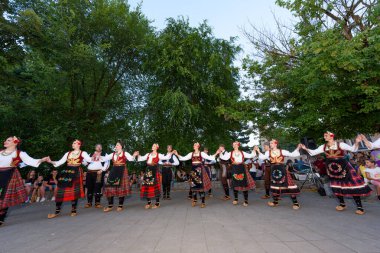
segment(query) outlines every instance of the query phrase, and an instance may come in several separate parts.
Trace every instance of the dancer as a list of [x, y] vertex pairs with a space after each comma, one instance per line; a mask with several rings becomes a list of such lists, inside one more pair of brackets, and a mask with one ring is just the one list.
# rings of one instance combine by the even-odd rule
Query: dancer
[[219, 147], [220, 154], [218, 158], [219, 164], [221, 168], [221, 181], [224, 191], [224, 195], [223, 200], [230, 200], [230, 193], [229, 189], [231, 184], [231, 177], [232, 179], [231, 168], [229, 158], [230, 157], [226, 156], [228, 158], [227, 160], [223, 160], [221, 157], [225, 155], [228, 152], [225, 150], [225, 146], [224, 144], [220, 144]]
[[293, 203], [293, 209], [297, 210], [301, 207], [296, 197], [300, 192], [298, 186], [294, 183], [289, 172], [286, 168], [284, 162], [286, 157], [296, 157], [300, 156], [299, 150], [300, 144], [292, 153], [286, 150], [279, 149], [277, 140], [274, 139], [270, 141], [270, 150], [266, 151], [265, 154], [262, 154], [257, 146], [255, 146], [254, 150], [259, 153], [259, 159], [264, 160], [269, 159], [271, 164], [271, 183], [270, 188], [272, 193], [273, 201], [268, 202], [267, 204], [272, 207], [278, 206], [281, 195], [290, 195]]
[[85, 208], [89, 208], [92, 207], [93, 198], [95, 197], [95, 208], [102, 208], [102, 205], [100, 203], [101, 198], [104, 179], [104, 175], [109, 166], [109, 161], [101, 162], [101, 157], [107, 155], [102, 149], [102, 144], [95, 144], [95, 150], [93, 154], [91, 154], [92, 162], [88, 165], [87, 169], [88, 169], [86, 176], [87, 198], [87, 203], [85, 204]]
[[198, 142], [193, 145], [194, 152], [191, 152], [185, 156], [180, 156], [177, 151], [173, 152], [178, 156], [180, 161], [186, 161], [191, 159], [192, 163], [192, 167], [191, 171], [190, 176], [191, 191], [193, 195], [192, 204], [193, 207], [196, 206], [197, 200], [197, 194], [199, 193], [201, 200], [201, 208], [204, 208], [206, 206], [205, 201], [205, 192], [211, 190], [211, 182], [209, 177], [202, 163], [202, 159], [215, 160], [215, 155], [210, 156], [200, 151], [200, 145]]
[[330, 179], [330, 185], [333, 192], [339, 201], [339, 205], [335, 207], [337, 211], [342, 211], [346, 209], [344, 197], [353, 197], [357, 207], [356, 214], [361, 215], [365, 214], [361, 201], [361, 196], [366, 196], [370, 195], [371, 191], [370, 187], [366, 184], [360, 175], [358, 175], [356, 171], [348, 161], [344, 158], [346, 151], [354, 152], [358, 150], [359, 143], [362, 139], [361, 136], [357, 136], [354, 147], [342, 142], [338, 142], [334, 140], [335, 135], [331, 132], [327, 131], [324, 136], [326, 143], [313, 150], [306, 148], [306, 146], [301, 144], [301, 147], [307, 151], [312, 156], [324, 153], [326, 157], [327, 173]]
[[365, 141], [364, 142], [368, 149], [372, 150], [375, 149], [380, 149], [380, 138], [379, 138], [375, 141], [373, 143], [368, 140], [365, 135], [361, 134], [359, 136], [361, 141]]
[[[147, 166], [144, 172], [141, 189], [140, 195], [141, 199], [146, 200], [147, 204], [145, 205], [145, 209], [158, 208], [160, 207], [160, 194], [161, 189], [160, 180], [160, 175], [158, 165], [160, 160], [168, 160], [172, 158], [172, 153], [168, 153], [166, 156], [159, 153], [156, 151], [159, 149], [159, 145], [156, 143], [152, 145], [152, 152], [146, 154], [146, 155], [140, 157], [139, 152], [137, 152], [139, 162], [143, 161], [147, 161]], [[157, 202], [153, 206], [151, 200], [154, 198]]]
[[239, 191], [243, 192], [244, 199], [243, 206], [248, 207], [248, 191], [255, 188], [255, 183], [253, 179], [244, 164], [244, 159], [254, 158], [256, 155], [252, 153], [250, 154], [240, 150], [239, 151], [240, 143], [241, 142], [235, 141], [232, 146], [233, 146], [233, 151], [229, 152], [225, 152], [224, 154], [220, 153], [219, 155], [221, 159], [225, 160], [230, 159], [232, 164], [232, 184], [234, 195], [233, 205], [238, 205], [238, 193]]
[[109, 212], [113, 210], [114, 201], [114, 197], [118, 197], [119, 199], [117, 210], [122, 212], [125, 199], [125, 197], [131, 194], [128, 171], [126, 164], [127, 164], [127, 160], [130, 161], [135, 161], [135, 157], [137, 156], [137, 152], [134, 153], [133, 156], [128, 152], [124, 151], [125, 147], [122, 141], [118, 140], [115, 146], [115, 152], [106, 156], [101, 158], [102, 161], [108, 161], [112, 160], [113, 164], [106, 181], [105, 189], [104, 193], [107, 198], [108, 202], [108, 207], [104, 208], [104, 212]]
[[[214, 160], [203, 159], [203, 164], [205, 168], [206, 172], [208, 175], [210, 179], [211, 182], [212, 180], [212, 170], [216, 161]], [[208, 192], [208, 197], [213, 197], [212, 190], [212, 188], [210, 188]], [[205, 147], [203, 151], [204, 153], [208, 155], [209, 151], [208, 148]]]
[[4, 224], [5, 220], [9, 207], [15, 206], [26, 202], [27, 196], [23, 180], [17, 167], [21, 162], [22, 162], [30, 166], [37, 167], [43, 162], [47, 161], [49, 159], [47, 157], [40, 159], [34, 159], [30, 157], [27, 153], [19, 150], [19, 145], [21, 144], [21, 140], [15, 136], [9, 137], [4, 141], [3, 145], [5, 149], [0, 152], [0, 227]]
[[55, 213], [48, 214], [48, 218], [50, 219], [58, 217], [60, 215], [63, 202], [71, 201], [72, 207], [70, 216], [73, 217], [77, 215], [77, 209], [78, 199], [84, 197], [83, 180], [83, 172], [81, 166], [83, 162], [90, 163], [92, 160], [88, 153], [81, 150], [82, 141], [76, 139], [72, 144], [72, 151], [67, 152], [59, 161], [52, 161], [49, 156], [47, 162], [52, 163], [54, 167], [58, 167], [66, 163], [66, 168], [60, 171], [57, 180], [58, 181], [56, 199], [55, 197], [56, 204], [56, 208]]
[[[270, 192], [271, 174], [271, 165], [269, 160], [263, 160], [262, 166], [264, 171], [264, 179], [265, 195], [262, 196], [261, 199], [269, 199], [270, 197]], [[264, 153], [270, 150], [270, 146], [269, 142], [265, 142], [263, 145], [264, 149]]]
[[168, 145], [167, 148], [167, 155], [171, 155], [170, 159], [168, 160], [160, 160], [159, 164], [163, 165], [162, 166], [162, 179], [163, 195], [163, 199], [166, 200], [171, 200], [170, 193], [172, 180], [173, 178], [175, 167], [179, 165], [179, 161], [177, 156], [172, 153], [173, 149], [172, 145]]

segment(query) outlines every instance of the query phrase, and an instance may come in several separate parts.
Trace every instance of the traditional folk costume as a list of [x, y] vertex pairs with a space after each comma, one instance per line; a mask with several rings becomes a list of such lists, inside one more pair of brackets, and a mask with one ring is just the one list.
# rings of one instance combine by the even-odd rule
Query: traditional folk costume
[[341, 211], [347, 208], [343, 197], [353, 197], [354, 200], [357, 206], [356, 214], [364, 214], [364, 212], [361, 201], [361, 196], [366, 196], [370, 195], [371, 191], [370, 187], [366, 184], [362, 178], [345, 158], [345, 151], [355, 152], [356, 148], [348, 145], [345, 143], [340, 143], [335, 141], [333, 145], [329, 146], [326, 144], [320, 146], [315, 150], [306, 149], [312, 157], [313, 156], [324, 153], [326, 157], [327, 175], [329, 176], [331, 189], [341, 204], [335, 208], [337, 211]]
[[255, 157], [255, 154], [249, 154], [245, 152], [239, 150], [237, 151], [225, 152], [224, 154], [220, 153], [220, 158], [224, 160], [230, 159], [232, 166], [232, 185], [234, 193], [234, 199], [233, 204], [236, 205], [238, 204], [238, 193], [239, 191], [243, 192], [244, 197], [244, 201], [243, 205], [248, 207], [248, 191], [255, 188], [255, 183], [248, 170], [244, 163], [244, 159], [247, 159]]
[[123, 210], [123, 206], [125, 199], [125, 197], [131, 194], [131, 191], [127, 166], [127, 161], [135, 161], [135, 158], [129, 153], [124, 151], [119, 154], [115, 152], [104, 157], [102, 157], [102, 161], [107, 161], [112, 160], [112, 167], [110, 171], [106, 182], [105, 187], [104, 193], [108, 200], [108, 208], [105, 208], [104, 211], [107, 212], [112, 210], [114, 202], [114, 197], [119, 197], [119, 202], [118, 206], [117, 211]]
[[[161, 189], [160, 174], [158, 165], [160, 160], [167, 160], [171, 159], [171, 153], [167, 154], [166, 156], [162, 154], [156, 153], [151, 152], [143, 156], [139, 156], [138, 159], [139, 162], [143, 161], [147, 161], [147, 166], [144, 172], [141, 189], [140, 195], [141, 199], [147, 201], [146, 209], [153, 208], [158, 208], [160, 205], [160, 199]], [[154, 199], [157, 201], [153, 207], [150, 199]]]
[[170, 200], [171, 199], [170, 195], [171, 185], [174, 173], [175, 167], [179, 165], [179, 161], [177, 156], [173, 154], [170, 153], [166, 154], [171, 156], [172, 157], [168, 160], [160, 160], [159, 163], [162, 167], [161, 171], [162, 177], [163, 196], [163, 200], [164, 199]]
[[27, 198], [27, 194], [25, 188], [23, 180], [17, 168], [18, 165], [22, 162], [30, 166], [38, 167], [40, 163], [40, 160], [31, 158], [27, 153], [17, 150], [16, 150], [11, 153], [8, 153], [4, 150], [0, 152], [0, 226], [3, 224], [9, 207], [15, 206], [21, 204], [25, 202]]
[[90, 163], [92, 160], [88, 153], [84, 151], [78, 150], [80, 151], [72, 151], [68, 152], [58, 161], [53, 162], [54, 167], [58, 167], [66, 163], [66, 168], [62, 169], [58, 174], [57, 179], [58, 183], [57, 187], [56, 202], [56, 209], [54, 214], [49, 214], [47, 218], [54, 218], [59, 215], [61, 211], [62, 203], [65, 202], [71, 201], [72, 207], [71, 212], [71, 216], [76, 216], [77, 210], [78, 199], [84, 197], [82, 164], [85, 162]]
[[199, 193], [202, 202], [201, 207], [205, 207], [205, 192], [211, 190], [211, 181], [202, 163], [203, 159], [211, 160], [215, 160], [215, 156], [210, 156], [203, 152], [194, 153], [196, 152], [192, 152], [184, 156], [179, 156], [179, 161], [186, 161], [191, 159], [192, 163], [192, 168], [190, 174], [190, 189], [193, 196], [192, 202], [192, 206], [195, 206], [197, 201], [197, 194]]
[[220, 157], [223, 156], [228, 152], [224, 150], [219, 156], [219, 158], [218, 160], [220, 165], [221, 171], [221, 181], [224, 191], [225, 197], [224, 195], [224, 200], [228, 200], [230, 199], [229, 182], [231, 180], [232, 176], [230, 163], [229, 158], [226, 160], [224, 160]]
[[[213, 167], [216, 162], [217, 161], [213, 160], [203, 159], [203, 164], [205, 168], [206, 172], [208, 175], [210, 179], [211, 182], [212, 180], [212, 171]], [[208, 196], [210, 197], [214, 196], [212, 194], [212, 188], [210, 188], [208, 192]]]
[[91, 208], [94, 197], [95, 197], [95, 207], [100, 208], [102, 207], [100, 203], [101, 198], [105, 172], [109, 166], [109, 161], [104, 162], [100, 161], [102, 156], [106, 156], [106, 152], [94, 152], [91, 156], [93, 161], [88, 165], [87, 170], [86, 178], [87, 196], [87, 203], [84, 208]]
[[296, 197], [300, 192], [298, 186], [294, 183], [290, 173], [287, 169], [285, 163], [285, 157], [296, 157], [300, 156], [299, 150], [297, 149], [291, 153], [286, 150], [278, 149], [276, 150], [270, 150], [265, 152], [265, 154], [259, 154], [259, 159], [263, 160], [267, 159], [270, 160], [271, 168], [270, 174], [271, 176], [271, 182], [270, 189], [272, 193], [273, 202], [268, 202], [268, 206], [277, 206], [279, 199], [282, 195], [290, 195], [293, 203], [293, 209], [299, 209], [300, 206], [298, 202]]

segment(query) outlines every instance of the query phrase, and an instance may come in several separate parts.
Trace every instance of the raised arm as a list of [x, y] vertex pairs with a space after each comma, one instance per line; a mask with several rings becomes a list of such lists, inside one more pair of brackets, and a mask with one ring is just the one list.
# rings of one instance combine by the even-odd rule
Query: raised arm
[[263, 155], [259, 150], [259, 159], [264, 160], [268, 160], [269, 158], [269, 151], [266, 151]]
[[226, 151], [226, 152], [223, 153], [225, 154], [221, 153], [219, 154], [219, 158], [223, 160], [229, 160], [231, 156], [231, 153]]
[[146, 161], [148, 157], [149, 153], [145, 154], [147, 155], [141, 156], [139, 154], [137, 161], [139, 162]]
[[174, 162], [170, 165], [174, 166], [178, 166], [179, 165], [179, 161], [176, 155], [173, 155], [173, 160]]
[[169, 153], [165, 155], [159, 153], [158, 155], [160, 160], [169, 160], [171, 158], [172, 154], [173, 153]]
[[69, 152], [65, 153], [61, 159], [57, 161], [52, 161], [52, 163], [54, 167], [58, 167], [64, 164], [65, 162], [66, 164], [68, 153]]
[[254, 152], [250, 153], [247, 153], [243, 151], [244, 157], [246, 159], [250, 159], [256, 157], [256, 154]]
[[302, 146], [304, 150], [305, 149], [311, 156], [319, 155], [318, 154], [324, 153], [324, 145], [319, 146], [316, 150], [315, 148], [315, 150], [309, 149], [304, 146]]
[[38, 167], [40, 165], [41, 161], [41, 159], [35, 159], [31, 157], [25, 152], [20, 152], [20, 157], [23, 162], [28, 165], [34, 167]]
[[111, 154], [106, 154], [105, 156], [101, 156], [100, 160], [103, 162], [107, 162], [111, 160], [113, 157], [113, 153], [109, 153]]
[[201, 157], [204, 159], [211, 160], [211, 161], [215, 160], [215, 155], [209, 155], [203, 152], [201, 152]]
[[185, 156], [182, 156], [178, 155], [179, 160], [182, 161], [186, 161], [191, 159], [192, 157], [192, 153], [191, 152]]
[[341, 144], [340, 142], [340, 148], [343, 150], [351, 152], [356, 152], [358, 150], [358, 146], [356, 145], [351, 146], [347, 144], [342, 142]]
[[125, 152], [125, 157], [126, 155], [127, 160], [132, 162], [135, 161], [135, 157], [130, 154], [129, 152]]
[[92, 159], [86, 151], [82, 151], [82, 156], [83, 160], [87, 162], [87, 163], [91, 163], [92, 161]]
[[299, 149], [297, 148], [292, 152], [290, 152], [286, 150], [282, 150], [282, 154], [287, 157], [299, 157], [300, 155]]

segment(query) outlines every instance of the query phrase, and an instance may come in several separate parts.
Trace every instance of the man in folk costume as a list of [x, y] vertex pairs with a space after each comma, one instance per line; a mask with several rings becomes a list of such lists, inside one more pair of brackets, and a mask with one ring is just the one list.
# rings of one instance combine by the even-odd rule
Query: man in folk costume
[[[269, 199], [270, 197], [270, 193], [271, 175], [271, 165], [269, 160], [263, 160], [262, 166], [264, 171], [264, 179], [265, 195], [262, 196], [261, 199]], [[270, 150], [270, 144], [269, 142], [265, 142], [263, 146], [264, 148], [264, 153]]]
[[30, 157], [27, 153], [19, 150], [18, 148], [21, 142], [19, 138], [15, 136], [6, 139], [3, 144], [4, 149], [0, 151], [0, 227], [4, 224], [5, 220], [9, 207], [15, 206], [21, 204], [25, 202], [27, 198], [27, 194], [25, 188], [23, 180], [17, 167], [22, 162], [30, 166], [37, 167], [43, 162], [47, 161], [49, 159], [47, 157], [40, 159], [34, 159]]
[[[144, 172], [141, 189], [140, 196], [142, 200], [146, 200], [147, 204], [145, 205], [145, 209], [158, 208], [160, 207], [161, 184], [160, 179], [160, 174], [158, 166], [160, 160], [168, 160], [172, 157], [171, 152], [165, 155], [158, 153], [159, 145], [156, 143], [152, 145], [152, 152], [146, 154], [146, 155], [140, 157], [139, 152], [137, 152], [139, 162], [146, 160], [147, 166]], [[152, 205], [151, 199], [155, 199], [156, 201], [155, 205]]]
[[109, 212], [113, 210], [114, 201], [114, 197], [118, 197], [118, 206], [116, 211], [120, 212], [120, 211], [124, 210], [124, 204], [125, 198], [131, 194], [131, 186], [129, 181], [129, 177], [127, 165], [127, 161], [134, 162], [137, 155], [137, 151], [132, 156], [129, 152], [124, 151], [125, 147], [124, 143], [120, 139], [116, 143], [114, 152], [103, 157], [101, 157], [101, 161], [112, 161], [112, 166], [109, 173], [104, 189], [104, 193], [107, 198], [108, 202], [108, 206], [104, 208], [104, 212]]
[[224, 195], [223, 200], [229, 200], [230, 198], [230, 193], [229, 188], [231, 184], [231, 182], [230, 182], [232, 177], [231, 170], [230, 161], [228, 156], [225, 157], [229, 159], [224, 160], [220, 157], [224, 157], [226, 153], [229, 153], [225, 150], [225, 146], [224, 144], [220, 144], [219, 147], [220, 154], [218, 160], [221, 170], [221, 181], [224, 191]]
[[72, 217], [77, 215], [77, 209], [78, 199], [82, 198], [84, 197], [82, 164], [85, 162], [89, 163], [92, 162], [92, 158], [88, 154], [87, 152], [81, 150], [82, 142], [77, 139], [72, 144], [72, 151], [65, 153], [63, 157], [58, 161], [52, 161], [49, 156], [48, 162], [52, 163], [54, 167], [58, 167], [66, 163], [66, 167], [59, 172], [57, 180], [58, 181], [56, 199], [55, 197], [56, 204], [56, 208], [55, 213], [48, 214], [48, 219], [54, 218], [60, 215], [63, 202], [67, 202], [70, 201], [72, 205], [71, 214]]
[[371, 191], [370, 187], [365, 183], [363, 179], [356, 171], [349, 162], [345, 158], [346, 151], [356, 152], [360, 141], [362, 140], [360, 136], [356, 138], [354, 146], [350, 146], [346, 143], [335, 141], [335, 135], [331, 132], [327, 131], [324, 136], [326, 143], [313, 150], [309, 149], [304, 145], [300, 145], [304, 149], [312, 156], [324, 153], [326, 157], [327, 173], [329, 177], [331, 189], [339, 201], [339, 205], [335, 207], [337, 211], [342, 211], [346, 209], [344, 197], [353, 197], [357, 207], [356, 214], [361, 215], [365, 214], [361, 201], [361, 196], [366, 196], [370, 195]]
[[[223, 153], [225, 154], [219, 153], [220, 158], [224, 160], [230, 159], [232, 166], [232, 185], [234, 192], [234, 196], [233, 205], [238, 205], [238, 193], [239, 191], [243, 192], [244, 198], [243, 206], [248, 206], [248, 191], [255, 188], [255, 183], [248, 170], [244, 163], [244, 159], [249, 159], [255, 157], [256, 155], [252, 153], [250, 154], [240, 150], [239, 151], [240, 143], [241, 142], [235, 141], [232, 146], [234, 151], [228, 152]], [[221, 152], [221, 150], [218, 151]]]
[[270, 141], [270, 149], [263, 154], [261, 153], [259, 148], [257, 146], [253, 149], [259, 153], [259, 159], [264, 160], [269, 159], [271, 164], [271, 183], [270, 188], [272, 193], [273, 201], [267, 203], [269, 206], [274, 207], [278, 206], [281, 195], [290, 195], [293, 203], [293, 209], [297, 210], [301, 207], [296, 197], [300, 192], [298, 187], [293, 181], [290, 173], [287, 169], [285, 165], [285, 157], [296, 157], [300, 156], [299, 149], [300, 145], [292, 152], [278, 148], [278, 141], [274, 139]]
[[179, 161], [177, 156], [172, 153], [173, 149], [172, 145], [168, 145], [167, 148], [167, 155], [171, 154], [171, 155], [170, 159], [166, 160], [160, 160], [159, 162], [162, 166], [162, 179], [163, 195], [163, 199], [166, 200], [171, 200], [170, 193], [173, 176], [175, 172], [175, 167], [179, 165]]
[[[206, 172], [208, 175], [210, 179], [211, 182], [212, 180], [212, 170], [216, 161], [214, 160], [203, 159], [203, 164], [205, 168]], [[209, 197], [213, 197], [212, 193], [212, 189], [213, 188], [209, 189], [208, 194]], [[203, 151], [204, 153], [208, 155], [209, 151], [208, 148], [205, 147]]]
[[205, 201], [205, 193], [211, 189], [211, 182], [209, 177], [203, 165], [203, 159], [214, 160], [216, 155], [210, 156], [205, 153], [200, 151], [200, 145], [197, 141], [193, 146], [194, 152], [190, 152], [185, 156], [180, 156], [177, 151], [173, 151], [178, 157], [180, 161], [184, 161], [191, 160], [192, 162], [192, 168], [190, 174], [190, 188], [193, 195], [192, 206], [196, 206], [197, 200], [197, 194], [199, 193], [202, 202], [200, 207], [203, 208], [206, 206]]
[[102, 144], [96, 144], [94, 153], [91, 156], [93, 161], [89, 164], [87, 168], [88, 170], [86, 176], [87, 198], [87, 202], [84, 208], [88, 208], [92, 207], [92, 203], [95, 196], [95, 208], [102, 208], [100, 202], [102, 193], [102, 189], [104, 180], [104, 175], [109, 166], [109, 161], [101, 162], [101, 157], [107, 155], [102, 149]]

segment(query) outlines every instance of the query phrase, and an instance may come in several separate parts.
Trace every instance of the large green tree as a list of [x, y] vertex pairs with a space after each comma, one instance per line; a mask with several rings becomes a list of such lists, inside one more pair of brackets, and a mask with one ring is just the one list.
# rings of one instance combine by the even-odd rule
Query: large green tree
[[256, 95], [257, 116], [255, 121], [259, 127], [263, 135], [270, 136], [280, 132], [284, 135], [297, 139], [302, 136], [320, 137], [326, 129], [336, 132], [339, 137], [351, 137], [358, 132], [371, 133], [380, 131], [380, 84], [379, 80], [380, 72], [380, 32], [379, 25], [380, 7], [377, 1], [365, 1], [357, 0], [345, 1], [339, 0], [325, 1], [277, 0], [279, 5], [290, 10], [298, 21], [294, 27], [285, 28], [279, 23], [279, 32], [270, 34], [255, 27], [246, 34], [256, 48], [256, 54], [246, 59], [245, 66], [254, 88], [258, 91]]

